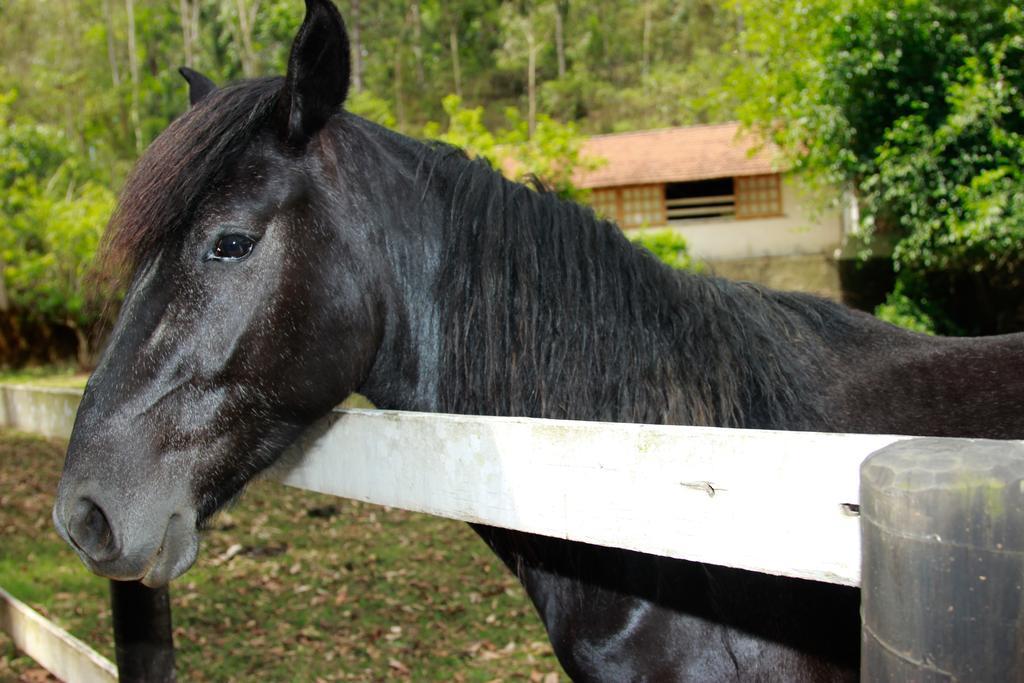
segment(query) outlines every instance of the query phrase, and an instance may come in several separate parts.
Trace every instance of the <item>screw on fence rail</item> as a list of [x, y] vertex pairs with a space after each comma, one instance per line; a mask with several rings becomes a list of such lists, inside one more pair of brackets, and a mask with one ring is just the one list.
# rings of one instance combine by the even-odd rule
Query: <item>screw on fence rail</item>
[[110, 585], [117, 665], [120, 683], [172, 683], [176, 680], [169, 594], [167, 587], [149, 588], [136, 581], [111, 581]]
[[861, 466], [862, 578], [862, 681], [1024, 681], [1024, 515], [1024, 447], [1023, 443], [956, 439], [915, 439], [890, 445], [874, 454]]

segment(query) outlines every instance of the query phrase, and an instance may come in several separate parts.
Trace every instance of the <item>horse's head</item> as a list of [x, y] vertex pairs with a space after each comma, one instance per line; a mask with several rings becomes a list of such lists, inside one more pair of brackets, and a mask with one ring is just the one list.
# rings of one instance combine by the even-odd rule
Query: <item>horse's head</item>
[[307, 0], [307, 14], [293, 44], [286, 78], [252, 81], [220, 89], [195, 72], [183, 71], [190, 84], [193, 107], [157, 139], [137, 165], [109, 229], [107, 247], [133, 274], [109, 345], [88, 384], [71, 440], [53, 514], [58, 530], [93, 571], [106, 576], [160, 585], [184, 572], [196, 558], [199, 525], [277, 457], [300, 431], [366, 381], [384, 334], [382, 287], [369, 263], [383, 250], [357, 188], [339, 193], [339, 183], [348, 177], [327, 122], [339, 112], [348, 87], [348, 46], [341, 18], [329, 0]]

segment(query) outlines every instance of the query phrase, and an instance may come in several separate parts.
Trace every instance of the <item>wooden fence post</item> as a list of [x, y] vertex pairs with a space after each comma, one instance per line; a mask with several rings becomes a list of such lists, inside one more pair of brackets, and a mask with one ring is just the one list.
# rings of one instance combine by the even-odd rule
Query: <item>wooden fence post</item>
[[889, 445], [868, 458], [861, 467], [862, 581], [862, 681], [1024, 681], [1024, 447], [1023, 443], [957, 439], [914, 439]]
[[176, 680], [169, 594], [167, 586], [152, 589], [136, 581], [110, 581], [116, 656], [120, 683], [172, 683]]

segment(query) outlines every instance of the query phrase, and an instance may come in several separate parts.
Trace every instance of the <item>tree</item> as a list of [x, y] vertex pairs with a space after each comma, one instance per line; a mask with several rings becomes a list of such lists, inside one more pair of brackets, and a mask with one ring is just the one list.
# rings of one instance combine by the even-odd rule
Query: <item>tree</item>
[[[741, 0], [745, 20], [744, 47], [753, 58], [733, 76], [732, 84], [742, 96], [744, 120], [769, 132], [797, 166], [822, 182], [855, 190], [859, 199], [865, 233], [893, 235], [898, 284], [886, 310], [917, 311], [942, 333], [987, 333], [1024, 328], [1020, 290], [1024, 254], [1024, 13], [1009, 0], [902, 0], [896, 4], [879, 0], [844, 0], [840, 5], [822, 0]], [[770, 79], [756, 72], [771, 63]]]

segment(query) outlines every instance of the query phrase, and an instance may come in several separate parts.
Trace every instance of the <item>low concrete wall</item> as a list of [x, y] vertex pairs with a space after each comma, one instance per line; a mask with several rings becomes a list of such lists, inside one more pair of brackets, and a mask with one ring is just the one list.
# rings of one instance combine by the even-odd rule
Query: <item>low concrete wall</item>
[[709, 262], [710, 271], [716, 275], [734, 280], [757, 282], [775, 289], [808, 292], [836, 300], [863, 311], [872, 312], [876, 306], [884, 301], [894, 282], [894, 274], [891, 260], [886, 258], [875, 258], [865, 261], [849, 258], [837, 259], [831, 254], [739, 259]]
[[806, 255], [720, 260], [709, 262], [710, 269], [714, 274], [734, 280], [755, 282], [777, 289], [809, 292], [836, 300], [843, 300], [838, 262], [829, 254]]
[[49, 388], [11, 384], [0, 384], [0, 427], [34, 433], [50, 437], [66, 438], [70, 436], [78, 407], [82, 397], [82, 390], [69, 388]]

